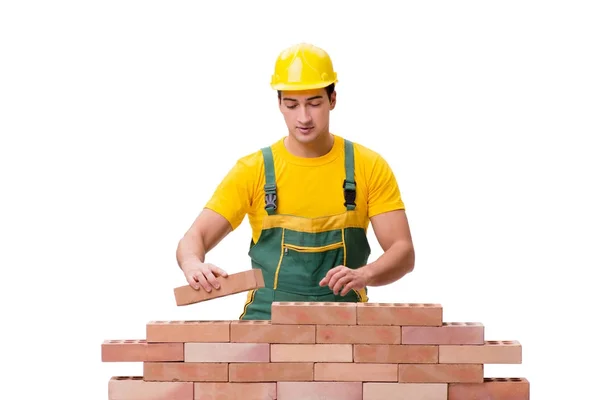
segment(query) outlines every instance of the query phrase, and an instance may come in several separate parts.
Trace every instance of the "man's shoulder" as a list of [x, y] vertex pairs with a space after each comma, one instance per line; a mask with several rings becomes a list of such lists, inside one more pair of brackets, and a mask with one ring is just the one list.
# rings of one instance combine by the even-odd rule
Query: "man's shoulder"
[[274, 142], [272, 143], [268, 143], [251, 151], [241, 155], [236, 161], [236, 165], [245, 169], [252, 169], [261, 170], [264, 166], [264, 156], [263, 151], [266, 149], [272, 149], [276, 146], [278, 142]]
[[365, 163], [372, 166], [379, 161], [385, 160], [384, 159], [380, 152], [371, 147], [367, 146], [360, 142], [355, 141], [351, 139], [346, 139], [353, 143], [355, 158], [357, 162]]

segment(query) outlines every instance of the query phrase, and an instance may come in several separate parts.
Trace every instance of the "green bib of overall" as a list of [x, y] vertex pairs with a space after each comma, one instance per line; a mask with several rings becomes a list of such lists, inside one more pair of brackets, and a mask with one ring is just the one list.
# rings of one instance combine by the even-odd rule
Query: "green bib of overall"
[[352, 142], [346, 140], [344, 145], [346, 178], [340, 188], [340, 199], [346, 208], [345, 212], [336, 215], [313, 218], [277, 214], [277, 195], [273, 157], [270, 147], [262, 148], [265, 167], [265, 207], [267, 214], [264, 219], [260, 236], [257, 243], [251, 243], [248, 254], [251, 259], [252, 268], [261, 269], [264, 277], [265, 287], [250, 291], [240, 320], [271, 320], [271, 302], [278, 301], [344, 302], [364, 302], [368, 301], [366, 288], [359, 290], [352, 290], [344, 296], [334, 294], [328, 286], [320, 287], [319, 283], [329, 270], [341, 264], [349, 268], [359, 268], [366, 264], [371, 251], [364, 226], [364, 212], [359, 215], [356, 210], [356, 184], [354, 178], [354, 151]]

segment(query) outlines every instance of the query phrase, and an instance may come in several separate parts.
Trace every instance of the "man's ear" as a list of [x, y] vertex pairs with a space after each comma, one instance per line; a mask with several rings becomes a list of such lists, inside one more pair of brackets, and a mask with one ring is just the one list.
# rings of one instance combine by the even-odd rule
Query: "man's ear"
[[330, 106], [330, 110], [333, 110], [335, 108], [336, 102], [336, 91], [333, 91], [331, 94]]

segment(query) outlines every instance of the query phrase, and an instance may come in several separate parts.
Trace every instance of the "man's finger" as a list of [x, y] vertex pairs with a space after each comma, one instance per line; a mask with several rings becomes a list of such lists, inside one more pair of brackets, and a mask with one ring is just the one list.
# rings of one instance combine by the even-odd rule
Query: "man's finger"
[[210, 268], [213, 273], [219, 276], [226, 277], [228, 276], [227, 272], [220, 268], [214, 265], [211, 265]]
[[352, 281], [352, 276], [349, 275], [349, 274], [342, 277], [338, 280], [337, 281], [332, 289], [334, 294], [338, 294], [343, 287], [347, 286], [348, 283]]
[[341, 269], [333, 275], [329, 281], [329, 286], [333, 291], [333, 288], [337, 282], [337, 281], [343, 277], [347, 274], [347, 270], [344, 268], [345, 269]]
[[212, 287], [211, 286], [207, 281], [203, 273], [201, 272], [197, 272], [195, 275], [195, 276], [198, 280], [200, 284], [207, 292], [211, 292], [212, 291]]
[[356, 281], [352, 280], [347, 284], [346, 284], [340, 294], [342, 296], [343, 296], [347, 295], [350, 291], [350, 290], [354, 289], [354, 286]]
[[205, 272], [205, 277], [209, 284], [216, 289], [220, 289], [220, 285], [213, 273], [210, 270]]
[[194, 275], [189, 275], [191, 276], [186, 275], [186, 278], [189, 284], [192, 288], [197, 290], [200, 288], [200, 284], [198, 282], [194, 277]]
[[324, 278], [320, 281], [320, 286], [326, 286], [328, 285], [330, 281], [332, 276], [340, 270], [344, 266], [336, 266], [328, 271]]

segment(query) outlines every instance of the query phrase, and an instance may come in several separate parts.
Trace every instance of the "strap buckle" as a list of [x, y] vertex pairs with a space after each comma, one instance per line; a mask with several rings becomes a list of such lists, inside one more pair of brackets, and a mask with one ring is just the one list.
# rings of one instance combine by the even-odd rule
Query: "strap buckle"
[[265, 190], [265, 209], [268, 210], [273, 210], [277, 209], [276, 200], [277, 202], [276, 186], [272, 184], [266, 184], [264, 188]]
[[346, 180], [344, 180], [343, 189], [344, 187], [344, 197], [345, 199], [344, 206], [354, 208], [356, 205], [355, 200], [356, 202], [356, 186], [355, 182]]

